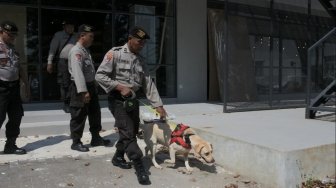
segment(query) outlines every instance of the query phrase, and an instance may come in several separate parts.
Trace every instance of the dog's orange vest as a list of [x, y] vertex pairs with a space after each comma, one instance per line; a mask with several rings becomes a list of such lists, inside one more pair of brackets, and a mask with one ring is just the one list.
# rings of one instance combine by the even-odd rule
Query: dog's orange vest
[[[176, 143], [187, 149], [191, 149], [191, 146], [189, 136], [194, 134], [192, 134], [184, 135], [184, 131], [190, 127], [183, 124], [178, 124], [174, 130], [171, 134], [171, 137], [170, 144], [175, 143]], [[185, 137], [185, 140], [182, 138]]]

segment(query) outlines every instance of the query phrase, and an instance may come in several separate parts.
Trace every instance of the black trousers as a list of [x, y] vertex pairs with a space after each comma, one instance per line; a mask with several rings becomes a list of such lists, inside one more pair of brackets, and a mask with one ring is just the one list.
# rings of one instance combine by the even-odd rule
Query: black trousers
[[69, 87], [71, 83], [71, 76], [68, 69], [68, 60], [66, 59], [60, 58], [57, 65], [57, 81], [60, 86], [60, 88], [61, 96], [65, 104], [69, 104], [70, 102]]
[[24, 115], [23, 110], [22, 103], [20, 95], [20, 88], [19, 81], [10, 82], [0, 81], [0, 129], [6, 118], [6, 113], [8, 116], [8, 121], [6, 125], [6, 137], [9, 138], [17, 138], [20, 133], [20, 127], [22, 116]]
[[119, 139], [116, 145], [117, 151], [125, 152], [130, 160], [141, 159], [143, 156], [143, 154], [137, 143], [137, 139], [136, 136], [139, 130], [139, 125], [140, 121], [139, 114], [139, 105], [138, 101], [135, 102], [135, 106], [134, 110], [127, 112], [123, 105], [123, 99], [120, 98], [120, 94], [114, 93], [109, 96], [108, 100], [109, 104], [109, 108], [115, 119], [115, 125], [119, 131]]
[[85, 104], [82, 100], [82, 96], [77, 93], [76, 85], [72, 82], [69, 88], [70, 96], [71, 94], [70, 107], [70, 111], [71, 117], [70, 124], [71, 138], [75, 141], [79, 141], [82, 137], [87, 117], [88, 117], [89, 123], [90, 128], [89, 129], [92, 134], [97, 134], [102, 130], [101, 121], [101, 110], [98, 97], [98, 92], [96, 87], [94, 83], [87, 83], [88, 92], [90, 93], [91, 98], [90, 102]]

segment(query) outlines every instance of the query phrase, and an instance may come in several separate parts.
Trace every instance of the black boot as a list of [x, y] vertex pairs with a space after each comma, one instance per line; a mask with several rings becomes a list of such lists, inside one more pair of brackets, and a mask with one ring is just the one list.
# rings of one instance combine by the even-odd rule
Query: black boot
[[144, 167], [141, 159], [135, 159], [137, 160], [133, 160], [135, 171], [136, 169], [136, 173], [138, 180], [138, 182], [143, 185], [150, 185], [151, 183], [149, 179], [149, 177]]
[[89, 148], [83, 145], [81, 141], [76, 139], [74, 141], [73, 139], [73, 144], [71, 145], [71, 149], [74, 150], [76, 150], [82, 152], [88, 152], [89, 150]]
[[21, 148], [18, 148], [16, 145], [16, 138], [8, 138], [5, 145], [4, 149], [4, 153], [7, 154], [16, 154], [20, 155], [25, 154], [27, 153], [25, 149]]
[[126, 160], [124, 158], [124, 152], [120, 151], [117, 150], [111, 161], [114, 166], [117, 166], [123, 169], [128, 169], [132, 168], [130, 164], [126, 162]]
[[98, 134], [100, 133], [92, 133], [92, 138], [91, 143], [90, 143], [92, 147], [99, 146], [108, 146], [111, 142], [110, 140], [104, 139]]

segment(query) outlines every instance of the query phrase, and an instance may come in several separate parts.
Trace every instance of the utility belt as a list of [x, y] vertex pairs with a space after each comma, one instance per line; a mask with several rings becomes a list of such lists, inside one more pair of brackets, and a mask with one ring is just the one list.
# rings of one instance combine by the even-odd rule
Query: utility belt
[[128, 112], [130, 112], [134, 110], [139, 107], [139, 102], [137, 97], [138, 95], [136, 94], [140, 92], [136, 92], [132, 91], [132, 95], [129, 97], [124, 97], [119, 93], [121, 92], [117, 91], [114, 90], [109, 93], [108, 100], [111, 102], [115, 102], [117, 104], [122, 105], [123, 108]]
[[6, 81], [0, 80], [0, 86], [3, 87], [14, 87], [19, 86], [19, 80], [13, 81]]

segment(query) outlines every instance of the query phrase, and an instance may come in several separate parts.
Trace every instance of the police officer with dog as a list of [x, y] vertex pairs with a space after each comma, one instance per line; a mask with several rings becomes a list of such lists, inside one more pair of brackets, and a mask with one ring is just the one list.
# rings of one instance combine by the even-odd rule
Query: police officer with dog
[[[6, 125], [6, 132], [5, 132], [7, 140], [4, 149], [4, 154], [26, 154], [26, 150], [22, 148], [17, 147], [16, 142], [17, 137], [20, 133], [20, 126], [23, 113], [24, 115], [20, 93], [20, 78], [25, 85], [29, 88], [26, 78], [25, 72], [21, 69], [19, 61], [19, 56], [14, 47], [14, 43], [16, 38], [18, 34], [18, 28], [14, 22], [9, 21], [5, 21], [0, 24], [0, 128], [1, 128], [6, 118], [6, 113], [8, 116], [8, 121]], [[28, 90], [26, 90], [26, 96], [29, 96]]]
[[95, 71], [93, 62], [88, 48], [92, 45], [94, 38], [94, 31], [92, 26], [85, 24], [78, 27], [78, 39], [76, 45], [69, 51], [69, 71], [71, 74], [71, 78], [72, 82], [69, 89], [70, 99], [70, 112], [71, 116], [70, 125], [71, 137], [73, 141], [70, 149], [82, 152], [86, 152], [90, 150], [81, 141], [81, 137], [82, 137], [86, 119], [88, 117], [90, 126], [89, 130], [92, 136], [91, 142], [91, 146], [105, 146], [110, 144], [110, 140], [106, 140], [101, 137], [99, 133], [102, 129], [101, 120], [101, 111], [99, 102], [97, 85], [95, 82]]
[[166, 117], [166, 112], [156, 87], [146, 69], [144, 58], [139, 54], [146, 42], [150, 38], [147, 32], [142, 27], [134, 27], [129, 33], [128, 39], [127, 43], [122, 46], [113, 48], [107, 52], [102, 62], [97, 71], [95, 78], [100, 85], [109, 95], [108, 100], [109, 108], [115, 119], [115, 126], [117, 127], [119, 135], [119, 139], [116, 145], [116, 152], [112, 159], [113, 165], [126, 169], [131, 168], [130, 164], [126, 162], [124, 155], [125, 153], [133, 163], [139, 183], [145, 185], [151, 184], [149, 178], [142, 161], [143, 154], [137, 143], [136, 133], [138, 133], [140, 120], [139, 115], [139, 102], [138, 100], [140, 93], [143, 93], [163, 119]]

